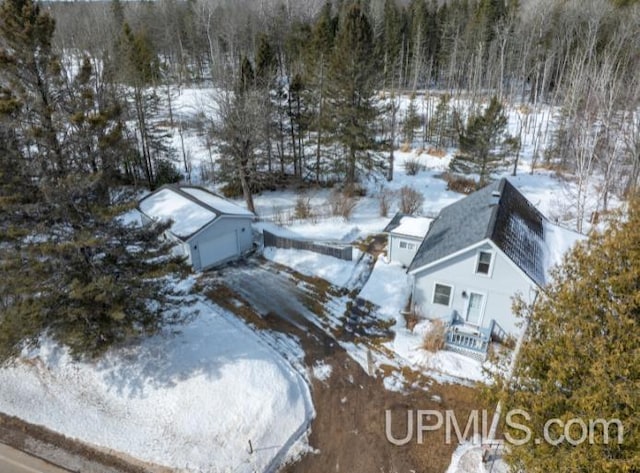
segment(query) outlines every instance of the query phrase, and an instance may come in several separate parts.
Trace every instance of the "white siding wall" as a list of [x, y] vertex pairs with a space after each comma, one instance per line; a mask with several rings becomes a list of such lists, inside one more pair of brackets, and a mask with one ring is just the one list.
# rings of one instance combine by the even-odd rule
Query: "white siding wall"
[[[398, 262], [407, 267], [410, 265], [418, 249], [422, 240], [413, 237], [396, 235], [391, 233], [390, 232], [388, 240], [388, 257], [390, 261]], [[408, 245], [404, 248], [400, 246], [403, 241]], [[414, 245], [412, 249], [408, 249], [410, 245]]]
[[[230, 260], [250, 250], [253, 243], [252, 227], [251, 226], [252, 219], [249, 217], [224, 217], [215, 221], [203, 230], [194, 236], [189, 240], [190, 250], [192, 257], [192, 263], [195, 270], [199, 271]], [[221, 254], [216, 254], [215, 247], [204, 250], [205, 254], [200, 254], [201, 243], [214, 240], [230, 232], [235, 233], [238, 246], [238, 252], [231, 257]]]
[[[425, 317], [434, 319], [448, 317], [454, 309], [465, 318], [469, 292], [477, 292], [485, 295], [484, 306], [480, 326], [487, 327], [493, 318], [507, 332], [516, 335], [521, 331], [517, 325], [518, 321], [512, 313], [513, 296], [520, 293], [529, 303], [533, 300], [536, 286], [512, 264], [510, 260], [489, 242], [480, 247], [466, 252], [414, 275], [413, 302]], [[453, 286], [450, 307], [432, 303], [435, 282]], [[476, 274], [477, 255], [480, 251], [491, 251], [494, 255], [489, 275]], [[466, 299], [462, 295], [463, 291], [467, 293]]]

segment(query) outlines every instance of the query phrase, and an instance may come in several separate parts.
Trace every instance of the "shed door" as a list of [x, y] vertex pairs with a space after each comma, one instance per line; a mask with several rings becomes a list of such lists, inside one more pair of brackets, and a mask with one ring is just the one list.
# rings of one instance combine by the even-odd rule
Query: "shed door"
[[215, 238], [200, 242], [199, 247], [199, 251], [202, 268], [206, 268], [224, 260], [234, 257], [239, 254], [236, 232], [235, 230], [223, 234]]

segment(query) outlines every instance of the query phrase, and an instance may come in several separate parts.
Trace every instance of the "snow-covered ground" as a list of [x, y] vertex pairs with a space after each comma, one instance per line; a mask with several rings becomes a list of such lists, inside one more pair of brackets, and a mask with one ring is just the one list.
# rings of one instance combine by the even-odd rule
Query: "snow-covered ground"
[[[307, 382], [304, 376], [244, 324], [215, 306], [199, 300], [195, 307], [200, 313], [189, 323], [146, 340], [138, 346], [111, 352], [98, 362], [73, 362], [66, 350], [45, 339], [40, 347], [25, 354], [11, 365], [0, 370], [0, 410], [35, 424], [43, 425], [70, 437], [125, 453], [142, 460], [179, 469], [184, 472], [225, 471], [243, 472], [272, 471], [291, 456], [304, 451], [307, 431], [314, 412]], [[302, 356], [294, 348], [292, 356]]]
[[[601, 179], [596, 171], [589, 176], [581, 192], [572, 176], [558, 177], [555, 171], [547, 169], [542, 165], [545, 152], [551, 143], [554, 127], [560, 112], [557, 108], [540, 105], [535, 109], [519, 104], [507, 104], [504, 109], [508, 119], [507, 132], [521, 140], [517, 173], [511, 180], [546, 216], [568, 228], [577, 228], [577, 216], [576, 202], [578, 194], [584, 197], [583, 225], [585, 230], [590, 229], [589, 220], [592, 212], [599, 210], [598, 203], [602, 195]], [[340, 239], [367, 235], [384, 228], [384, 219], [379, 216], [377, 196], [383, 187], [394, 192], [407, 184], [421, 192], [426, 198], [421, 212], [426, 216], [435, 216], [441, 208], [463, 196], [446, 189], [447, 185], [439, 176], [447, 170], [456, 149], [445, 149], [429, 154], [432, 149], [429, 142], [424, 142], [418, 137], [407, 152], [395, 150], [394, 179], [390, 183], [380, 177], [365, 184], [369, 195], [360, 200], [348, 222], [336, 217], [315, 222], [296, 221], [290, 227], [300, 234], [311, 238]], [[192, 166], [191, 183], [202, 184], [217, 190], [222, 183], [202, 182], [202, 169], [215, 168], [217, 156], [215, 148], [208, 146], [199, 131], [184, 127], [181, 140], [177, 129], [166, 130], [172, 135], [172, 144], [181, 157], [183, 144]], [[218, 91], [210, 88], [175, 88], [172, 103], [174, 119], [188, 122], [215, 118], [216, 110], [215, 98]], [[327, 189], [310, 189], [302, 191], [287, 190], [267, 191], [253, 197], [258, 215], [270, 217], [278, 212], [294, 209], [297, 197], [307, 197], [312, 207], [325, 205], [331, 191]], [[418, 94], [415, 104], [420, 113], [434, 108], [440, 97], [439, 93]], [[451, 100], [451, 104], [465, 117], [474, 104], [463, 98]], [[413, 176], [408, 175], [404, 168], [406, 160], [418, 161], [425, 168]], [[404, 119], [410, 101], [408, 96], [397, 97], [400, 120]], [[512, 175], [513, 166], [505, 166], [497, 175]], [[619, 205], [619, 200], [611, 195], [610, 209]], [[393, 215], [397, 208], [395, 204], [391, 210]]]
[[271, 247], [263, 249], [265, 258], [280, 264], [291, 268], [302, 274], [309, 276], [322, 278], [334, 285], [341, 287], [346, 287], [348, 283], [352, 278], [356, 263], [356, 257], [353, 261], [348, 261], [308, 251], [292, 249], [279, 249]]

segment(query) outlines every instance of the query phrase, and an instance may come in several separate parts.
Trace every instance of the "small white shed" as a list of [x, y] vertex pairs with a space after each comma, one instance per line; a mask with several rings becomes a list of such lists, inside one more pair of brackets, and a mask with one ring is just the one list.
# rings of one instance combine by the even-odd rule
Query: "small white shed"
[[410, 265], [416, 254], [420, 245], [428, 231], [432, 219], [421, 217], [416, 217], [399, 213], [398, 212], [384, 230], [388, 235], [388, 249], [387, 256], [390, 261], [397, 262], [407, 267]]
[[143, 216], [143, 221], [160, 220], [171, 220], [172, 224], [166, 235], [177, 243], [176, 251], [185, 256], [196, 271], [202, 271], [238, 258], [252, 248], [253, 240], [251, 224], [255, 217], [253, 213], [201, 187], [180, 185], [168, 185], [160, 188], [141, 200], [138, 207]]

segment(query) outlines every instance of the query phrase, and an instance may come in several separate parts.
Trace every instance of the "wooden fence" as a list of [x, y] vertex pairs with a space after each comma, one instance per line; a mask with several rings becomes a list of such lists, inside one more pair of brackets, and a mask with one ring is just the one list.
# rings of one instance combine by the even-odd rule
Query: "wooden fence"
[[349, 261], [351, 261], [353, 256], [353, 251], [352, 246], [327, 243], [322, 243], [311, 241], [294, 239], [276, 235], [265, 230], [264, 233], [264, 247], [273, 247], [287, 249], [297, 249], [310, 251]]

